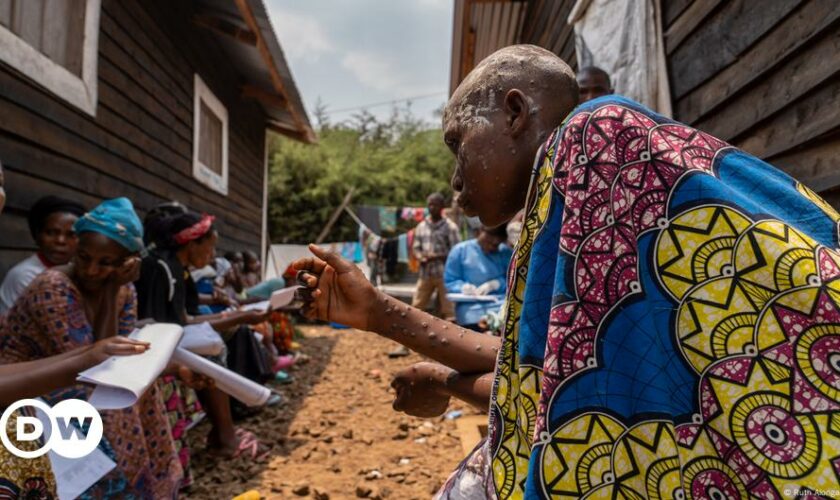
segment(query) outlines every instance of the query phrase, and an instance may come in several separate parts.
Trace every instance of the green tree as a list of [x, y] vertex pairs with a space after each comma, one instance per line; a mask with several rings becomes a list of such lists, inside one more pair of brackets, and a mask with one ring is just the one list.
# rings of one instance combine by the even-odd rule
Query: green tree
[[[322, 108], [318, 112], [319, 143], [307, 145], [277, 136], [270, 138], [269, 217], [270, 236], [273, 243], [306, 243], [314, 240], [351, 187], [355, 188], [352, 204], [399, 206], [423, 206], [427, 194], [438, 191], [448, 195], [453, 158], [443, 142], [441, 130], [426, 125], [411, 114], [410, 107], [395, 108], [389, 119], [382, 121], [365, 111], [355, 114], [346, 123], [330, 124]], [[357, 239], [357, 225], [344, 213], [326, 238], [331, 241], [347, 241]]]

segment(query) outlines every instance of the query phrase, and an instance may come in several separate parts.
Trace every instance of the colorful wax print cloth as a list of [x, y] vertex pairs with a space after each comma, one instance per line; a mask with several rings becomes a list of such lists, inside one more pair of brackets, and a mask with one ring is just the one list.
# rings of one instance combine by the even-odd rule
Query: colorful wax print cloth
[[626, 99], [612, 96], [588, 102], [576, 110], [546, 143], [536, 163], [523, 231], [509, 273], [505, 326], [492, 399], [488, 448], [492, 488], [498, 498], [790, 498], [795, 493], [840, 491], [840, 254], [838, 250], [838, 213], [806, 187], [762, 161], [698, 130], [662, 117]]
[[[57, 498], [57, 487], [48, 456], [44, 455], [36, 458], [22, 458], [15, 455], [4, 446], [0, 446], [0, 498], [4, 499], [51, 500]], [[7, 421], [5, 430], [6, 434], [16, 447], [25, 451], [35, 451], [43, 445], [42, 440], [35, 440], [19, 441], [15, 439], [16, 433], [18, 416], [25, 415], [19, 411], [13, 411]], [[30, 417], [34, 415], [25, 414]]]
[[[103, 421], [104, 435], [99, 447], [117, 466], [83, 494], [80, 498], [171, 498], [176, 497], [184, 474], [172, 436], [159, 382], [155, 382], [133, 406], [120, 410], [104, 410], [100, 412]], [[92, 326], [86, 316], [83, 295], [70, 278], [63, 272], [49, 268], [37, 276], [5, 316], [0, 319], [0, 362], [11, 363], [42, 359], [93, 344], [96, 340]], [[134, 286], [129, 284], [121, 287], [118, 292], [118, 335], [128, 335], [133, 331], [136, 321], [137, 301]], [[52, 406], [65, 399], [87, 400], [93, 389], [90, 385], [75, 384], [41, 396]]]

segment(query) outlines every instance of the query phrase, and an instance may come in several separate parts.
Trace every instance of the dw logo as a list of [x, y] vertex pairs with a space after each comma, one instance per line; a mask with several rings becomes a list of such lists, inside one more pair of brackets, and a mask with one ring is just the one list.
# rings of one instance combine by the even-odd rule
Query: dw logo
[[[22, 399], [9, 406], [0, 417], [0, 441], [14, 455], [23, 458], [35, 458], [43, 455], [52, 450], [58, 454], [67, 458], [81, 458], [91, 453], [99, 444], [103, 435], [103, 425], [101, 417], [96, 409], [86, 401], [70, 399], [59, 402], [52, 408], [43, 401], [32, 399]], [[45, 414], [50, 425], [50, 430], [45, 429], [40, 418], [18, 414], [14, 431], [16, 442], [33, 442], [44, 436], [44, 445], [34, 450], [21, 450], [14, 445], [7, 434], [7, 425], [12, 413], [23, 407], [34, 407]], [[89, 425], [86, 437], [78, 428]]]

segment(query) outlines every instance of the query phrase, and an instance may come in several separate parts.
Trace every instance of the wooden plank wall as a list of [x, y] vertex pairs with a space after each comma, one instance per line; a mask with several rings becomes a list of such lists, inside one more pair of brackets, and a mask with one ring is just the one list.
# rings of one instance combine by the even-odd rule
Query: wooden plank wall
[[709, 132], [770, 162], [816, 190], [836, 207], [840, 207], [840, 59], [840, 9], [836, 0], [662, 0], [665, 41], [675, 118]]
[[520, 34], [518, 38], [518, 43], [532, 44], [540, 46], [553, 52], [559, 56], [575, 70], [577, 69], [574, 32], [573, 27], [566, 22], [575, 4], [575, 0], [528, 0], [525, 15]]
[[[34, 248], [24, 221], [27, 210], [42, 195], [55, 194], [76, 199], [91, 207], [106, 197], [128, 196], [142, 213], [161, 201], [178, 200], [195, 210], [217, 215], [221, 249], [259, 249], [261, 232], [265, 118], [257, 104], [240, 100], [240, 82], [215, 38], [191, 23], [193, 2], [170, 2], [166, 0], [103, 0], [99, 43], [97, 116], [90, 117], [36, 86], [9, 67], [0, 65], [0, 156], [6, 172], [7, 210], [0, 218], [0, 275]], [[197, 71], [229, 110], [229, 195], [224, 197], [201, 184], [192, 177], [193, 75]]]

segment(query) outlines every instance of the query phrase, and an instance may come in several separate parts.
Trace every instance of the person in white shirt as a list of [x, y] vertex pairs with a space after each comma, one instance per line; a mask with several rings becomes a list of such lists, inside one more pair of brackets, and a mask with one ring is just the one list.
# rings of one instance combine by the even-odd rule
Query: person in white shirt
[[85, 209], [80, 203], [54, 196], [47, 196], [38, 200], [29, 211], [28, 222], [30, 232], [38, 247], [38, 251], [16, 265], [7, 273], [0, 286], [0, 314], [4, 314], [13, 304], [31, 282], [44, 270], [54, 266], [68, 264], [75, 251], [77, 241], [73, 226], [77, 219], [85, 213]]

